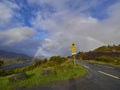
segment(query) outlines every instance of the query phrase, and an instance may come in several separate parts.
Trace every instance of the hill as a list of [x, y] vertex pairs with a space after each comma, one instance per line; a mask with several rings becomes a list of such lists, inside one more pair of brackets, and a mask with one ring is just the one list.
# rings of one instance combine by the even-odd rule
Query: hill
[[100, 51], [96, 52], [95, 51], [91, 52], [87, 52], [86, 55], [84, 55], [83, 59], [88, 60], [93, 60], [97, 58], [97, 57], [104, 56], [116, 57], [120, 57], [120, 52], [101, 52], [103, 51], [99, 52]]
[[31, 60], [30, 57], [24, 54], [17, 53], [13, 52], [3, 51], [5, 50], [0, 50], [0, 66], [6, 66], [16, 64], [20, 64], [25, 62], [29, 60]]
[[110, 45], [106, 46], [103, 46], [96, 49], [93, 51], [96, 51], [99, 52], [97, 51], [102, 52], [120, 52], [120, 45], [115, 45], [111, 46]]
[[24, 54], [12, 52], [4, 51], [5, 50], [0, 50], [0, 57], [3, 58], [25, 58], [30, 57]]
[[109, 46], [103, 46], [96, 49], [92, 51], [88, 52], [81, 52], [77, 53], [76, 58], [79, 59], [81, 58], [85, 60], [93, 60], [97, 58], [97, 57], [104, 56], [116, 57], [120, 58], [120, 45], [115, 45], [111, 46], [107, 45]]

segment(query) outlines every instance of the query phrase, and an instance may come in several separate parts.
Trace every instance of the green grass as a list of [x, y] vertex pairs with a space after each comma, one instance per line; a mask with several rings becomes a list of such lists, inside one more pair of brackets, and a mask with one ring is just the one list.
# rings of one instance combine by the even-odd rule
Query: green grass
[[[42, 66], [33, 70], [29, 71], [26, 72], [29, 77], [29, 78], [22, 80], [20, 80], [15, 82], [11, 82], [7, 79], [13, 75], [6, 76], [4, 77], [0, 77], [0, 90], [11, 90], [16, 88], [17, 87], [27, 87], [38, 86], [45, 83], [53, 81], [62, 80], [64, 80], [77, 77], [84, 76], [86, 73], [85, 67], [84, 69], [83, 67], [79, 65], [73, 66], [73, 63], [71, 62], [66, 62], [62, 64], [57, 66], [44, 68]], [[44, 76], [39, 73], [43, 70], [45, 69], [49, 69], [53, 71], [53, 73], [49, 75]], [[57, 74], [54, 73], [55, 70]]]
[[114, 66], [120, 66], [120, 65], [117, 65], [113, 63], [108, 62], [110, 63], [101, 61], [91, 60], [83, 60], [85, 61], [93, 63], [102, 64]]

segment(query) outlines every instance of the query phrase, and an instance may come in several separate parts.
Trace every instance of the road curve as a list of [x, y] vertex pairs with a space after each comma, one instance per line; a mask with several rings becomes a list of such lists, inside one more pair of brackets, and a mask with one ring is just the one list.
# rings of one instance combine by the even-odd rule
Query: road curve
[[83, 66], [87, 69], [88, 75], [82, 78], [72, 79], [64, 81], [60, 81], [56, 82], [48, 83], [39, 87], [27, 88], [17, 88], [17, 90], [120, 90], [120, 67], [116, 67], [105, 65], [91, 63], [83, 61], [77, 61], [75, 62]]

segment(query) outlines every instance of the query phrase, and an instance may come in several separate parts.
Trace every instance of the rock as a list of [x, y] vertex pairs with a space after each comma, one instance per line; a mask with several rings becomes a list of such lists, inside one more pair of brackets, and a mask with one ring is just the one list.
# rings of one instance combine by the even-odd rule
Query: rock
[[50, 70], [43, 70], [41, 73], [41, 75], [49, 75], [53, 72]]
[[9, 81], [12, 82], [19, 80], [22, 80], [29, 77], [27, 75], [25, 72], [20, 72], [22, 73], [19, 73], [9, 78]]

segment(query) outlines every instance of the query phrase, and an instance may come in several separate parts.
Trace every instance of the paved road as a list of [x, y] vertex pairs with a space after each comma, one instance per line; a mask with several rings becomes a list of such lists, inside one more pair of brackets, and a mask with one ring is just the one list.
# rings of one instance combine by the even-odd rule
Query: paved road
[[[104, 65], [90, 63], [81, 61], [78, 61], [76, 62], [82, 65], [87, 69], [88, 75], [82, 78], [72, 79], [65, 81], [56, 82], [50, 83], [46, 85], [44, 85], [40, 87], [35, 87], [31, 89], [29, 88], [30, 89], [26, 89], [24, 88], [26, 90], [120, 90], [120, 67], [115, 67]], [[22, 90], [22, 88], [20, 89], [21, 90]]]
[[84, 80], [80, 82], [83, 83], [84, 83], [82, 87], [84, 88], [82, 89], [76, 89], [79, 90], [120, 90], [120, 67], [115, 67], [104, 65], [97, 64], [91, 63], [80, 61], [77, 62], [79, 63], [85, 67], [86, 67], [88, 72], [88, 76], [84, 78]]

